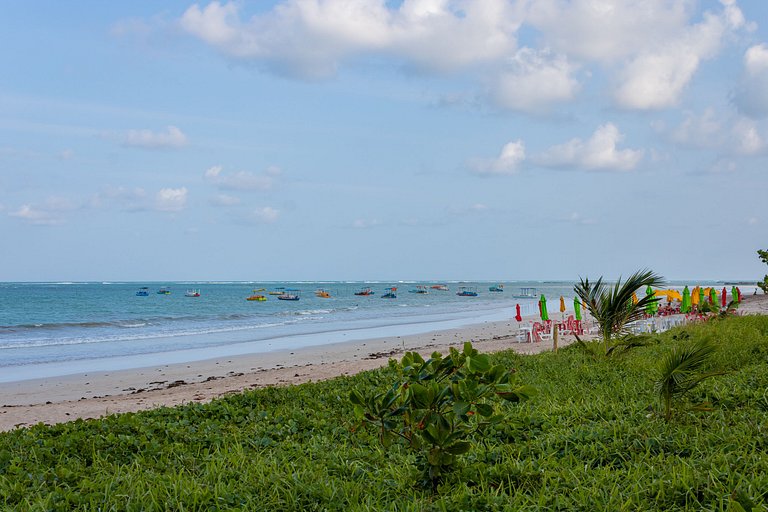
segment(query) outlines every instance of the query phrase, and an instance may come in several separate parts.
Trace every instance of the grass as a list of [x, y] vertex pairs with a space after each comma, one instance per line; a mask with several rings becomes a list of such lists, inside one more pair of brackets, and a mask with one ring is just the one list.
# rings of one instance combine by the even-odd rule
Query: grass
[[[387, 368], [324, 382], [250, 391], [205, 404], [195, 404], [52, 426], [40, 425], [0, 435], [0, 510], [403, 510], [767, 510], [768, 494], [768, 317], [737, 317], [679, 329], [657, 336], [657, 343], [635, 349], [620, 358], [594, 358], [578, 347], [530, 357], [507, 352], [492, 356], [494, 361], [515, 369], [517, 381], [537, 387], [540, 393], [519, 405], [499, 405], [506, 419], [477, 440], [477, 449], [463, 456], [456, 471], [433, 493], [418, 486], [414, 455], [400, 445], [384, 450], [372, 432], [354, 430], [353, 408], [348, 399], [352, 388], [369, 395], [393, 382], [392, 370]], [[654, 385], [661, 359], [679, 344], [705, 339], [718, 347], [707, 370], [724, 370], [726, 374], [700, 382], [667, 424]], [[696, 412], [686, 404], [711, 403], [711, 412]]]

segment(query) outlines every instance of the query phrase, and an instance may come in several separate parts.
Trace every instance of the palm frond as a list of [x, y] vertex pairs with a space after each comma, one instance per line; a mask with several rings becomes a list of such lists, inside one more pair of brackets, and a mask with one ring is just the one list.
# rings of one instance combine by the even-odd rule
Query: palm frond
[[706, 339], [702, 339], [692, 344], [682, 345], [676, 347], [663, 358], [660, 364], [659, 376], [656, 382], [656, 389], [666, 409], [666, 418], [669, 419], [671, 402], [674, 399], [678, 399], [705, 379], [714, 376], [723, 374], [720, 372], [702, 372], [715, 350], [715, 346]]

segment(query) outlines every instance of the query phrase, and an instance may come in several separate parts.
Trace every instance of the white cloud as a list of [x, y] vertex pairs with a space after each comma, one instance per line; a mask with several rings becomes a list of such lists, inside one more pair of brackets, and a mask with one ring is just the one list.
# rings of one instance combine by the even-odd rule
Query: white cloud
[[[713, 150], [725, 155], [735, 155], [750, 156], [763, 154], [768, 147], [768, 142], [764, 133], [757, 121], [743, 117], [733, 115], [719, 116], [713, 109], [709, 108], [700, 115], [688, 112], [680, 125], [669, 131], [670, 139], [679, 145], [702, 149]], [[665, 134], [665, 127], [658, 127], [660, 133]], [[718, 164], [716, 169], [722, 169], [722, 165]]]
[[224, 207], [234, 206], [240, 204], [241, 200], [237, 197], [231, 196], [224, 194], [219, 194], [212, 198], [210, 202], [213, 206]]
[[734, 101], [739, 112], [751, 118], [763, 118], [768, 117], [768, 47], [765, 43], [750, 47], [744, 54], [744, 73], [734, 95]]
[[356, 229], [368, 229], [377, 227], [382, 225], [381, 221], [374, 219], [370, 220], [364, 219], [357, 219], [352, 223], [352, 227]]
[[58, 225], [63, 224], [65, 220], [62, 214], [76, 208], [69, 200], [63, 198], [53, 197], [45, 201], [43, 205], [24, 204], [16, 210], [8, 213], [9, 216], [20, 219], [30, 224], [37, 225]]
[[251, 172], [243, 171], [228, 174], [224, 173], [222, 166], [213, 166], [206, 170], [203, 177], [220, 189], [227, 190], [252, 191], [257, 190], [265, 191], [270, 189], [275, 185], [277, 178], [281, 175], [282, 171], [279, 167], [271, 166], [265, 170], [263, 174], [255, 174]]
[[721, 121], [718, 119], [714, 109], [708, 108], [699, 116], [689, 112], [685, 112], [685, 117], [679, 126], [672, 130], [670, 134], [673, 141], [681, 145], [699, 148], [712, 147], [714, 140], [717, 140], [723, 128]]
[[248, 221], [256, 223], [273, 223], [277, 221], [279, 217], [279, 211], [269, 206], [258, 208], [251, 211], [248, 216]]
[[168, 212], [177, 212], [181, 211], [185, 208], [188, 195], [188, 191], [186, 187], [179, 188], [163, 188], [155, 195], [155, 209], [159, 211]]
[[116, 206], [122, 210], [131, 212], [142, 211], [148, 209], [148, 196], [146, 191], [142, 188], [138, 187], [134, 188], [118, 187], [109, 186], [94, 196], [90, 202], [90, 206], [97, 208]]
[[617, 145], [623, 138], [617, 127], [610, 122], [600, 126], [587, 141], [575, 138], [564, 144], [553, 146], [543, 153], [535, 157], [534, 161], [541, 165], [551, 167], [570, 167], [593, 170], [628, 171], [634, 169], [640, 162], [644, 154], [643, 150], [623, 149], [617, 149]]
[[535, 113], [545, 111], [553, 104], [572, 100], [580, 88], [577, 80], [572, 76], [575, 68], [564, 55], [553, 56], [549, 51], [538, 52], [529, 48], [522, 48], [508, 62], [506, 68], [497, 75], [491, 87], [491, 97], [495, 104], [506, 109]]
[[747, 155], [755, 155], [763, 153], [767, 146], [766, 141], [760, 132], [756, 123], [752, 120], [744, 119], [740, 119], [733, 125], [731, 133], [732, 144], [728, 145], [737, 153]]
[[73, 158], [74, 158], [75, 154], [73, 150], [69, 149], [65, 149], [58, 154], [58, 158], [62, 160], [69, 160]]
[[518, 139], [510, 142], [504, 145], [498, 157], [490, 160], [477, 160], [470, 162], [470, 169], [477, 174], [494, 175], [508, 175], [515, 174], [526, 158], [525, 145], [523, 141]]
[[577, 212], [573, 212], [565, 217], [563, 221], [574, 224], [583, 225], [591, 225], [598, 224], [596, 220], [592, 218], [586, 218], [581, 214]]
[[203, 8], [193, 4], [182, 16], [180, 24], [183, 29], [231, 57], [260, 62], [283, 74], [310, 79], [325, 78], [333, 75], [343, 60], [366, 54], [395, 55], [414, 67], [431, 70], [448, 71], [498, 59], [515, 49], [515, 36], [522, 14], [505, 0], [488, 0], [481, 2], [470, 0], [407, 0], [398, 7], [389, 7], [385, 0], [286, 0], [279, 3], [269, 12], [242, 19], [238, 2], [212, 2]]
[[139, 130], [129, 130], [124, 139], [123, 143], [125, 146], [149, 149], [176, 149], [187, 145], [188, 141], [187, 136], [178, 128], [174, 126], [168, 126], [165, 131], [156, 132], [147, 129]]
[[702, 23], [685, 27], [678, 37], [671, 35], [664, 39], [653, 42], [651, 46], [637, 54], [623, 69], [618, 76], [618, 83], [613, 97], [619, 106], [632, 109], [659, 109], [673, 106], [678, 103], [681, 95], [692, 79], [702, 60], [713, 58], [719, 50], [727, 33], [740, 27], [743, 23], [743, 15], [740, 22], [735, 12], [741, 13], [735, 5], [729, 5], [718, 15], [706, 11]]

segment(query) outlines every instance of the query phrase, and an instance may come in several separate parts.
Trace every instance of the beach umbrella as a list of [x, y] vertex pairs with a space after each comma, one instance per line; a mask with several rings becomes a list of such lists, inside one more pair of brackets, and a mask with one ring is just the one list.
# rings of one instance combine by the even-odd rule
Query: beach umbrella
[[739, 300], [738, 292], [737, 291], [735, 286], [733, 286], [731, 290], [731, 293], [732, 301], [738, 304]]
[[544, 295], [542, 294], [539, 302], [540, 314], [542, 320], [548, 322], [549, 318], [547, 310], [546, 299]]
[[726, 289], [724, 286], [721, 293], [721, 305], [724, 309], [726, 307], [727, 299], [727, 294]]
[[738, 303], [741, 303], [742, 301], [742, 294], [739, 287], [737, 285], [736, 290], [736, 291], [738, 295]]
[[691, 306], [691, 295], [688, 286], [686, 285], [683, 291], [680, 312], [682, 313], [686, 313], [690, 312]]
[[516, 313], [515, 317], [516, 321], [520, 322], [522, 321], [521, 310], [520, 305], [518, 304], [516, 304]]
[[633, 292], [632, 295], [632, 302], [633, 304], [637, 304], [639, 300], [635, 292]]
[[646, 294], [648, 301], [646, 305], [646, 313], [652, 316], [657, 312], [658, 308], [658, 302], [655, 297], [655, 293], [650, 285], [648, 285], [646, 290]]
[[701, 287], [698, 286], [694, 287], [691, 293], [691, 304], [695, 306], [699, 304], [700, 297], [699, 296], [699, 292], [700, 288]]
[[576, 296], [574, 299], [574, 308], [575, 318], [578, 322], [582, 320], [582, 315], [581, 304], [578, 298]]
[[699, 289], [698, 298], [699, 298], [698, 302], [702, 305], [705, 301], [705, 294], [704, 289], [700, 287]]
[[560, 312], [563, 313], [567, 310], [566, 309], [564, 298], [562, 295], [560, 298]]
[[716, 305], [717, 305], [718, 301], [718, 296], [717, 291], [713, 288], [710, 289], [709, 299], [711, 304]]

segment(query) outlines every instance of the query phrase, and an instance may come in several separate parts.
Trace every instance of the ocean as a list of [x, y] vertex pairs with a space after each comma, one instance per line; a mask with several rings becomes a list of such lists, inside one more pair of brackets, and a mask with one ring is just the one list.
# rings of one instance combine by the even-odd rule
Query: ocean
[[[426, 294], [409, 293], [419, 285], [430, 287], [436, 282], [183, 282], [120, 283], [116, 282], [0, 283], [0, 382], [5, 382], [91, 371], [124, 369], [175, 363], [248, 353], [258, 353], [338, 342], [414, 334], [484, 322], [512, 319], [519, 303], [524, 316], [538, 313], [536, 299], [514, 298], [521, 288], [535, 288], [548, 299], [550, 312], [558, 310], [560, 295], [565, 296], [567, 305], [573, 304], [573, 282], [504, 282], [504, 292], [488, 291], [496, 282], [447, 282], [450, 291], [431, 290]], [[299, 301], [282, 301], [267, 292], [282, 288], [297, 289]], [[246, 301], [247, 297], [261, 287], [268, 301]], [[477, 290], [478, 297], [457, 296], [460, 287]], [[388, 288], [397, 286], [397, 299], [380, 298]], [[365, 287], [375, 290], [372, 296], [356, 296], [355, 292]], [[321, 298], [314, 295], [317, 289], [325, 289], [332, 298]], [[188, 289], [200, 290], [200, 297], [185, 297]], [[136, 296], [140, 287], [148, 288], [148, 296]], [[162, 286], [171, 290], [168, 296], [156, 293]]]

